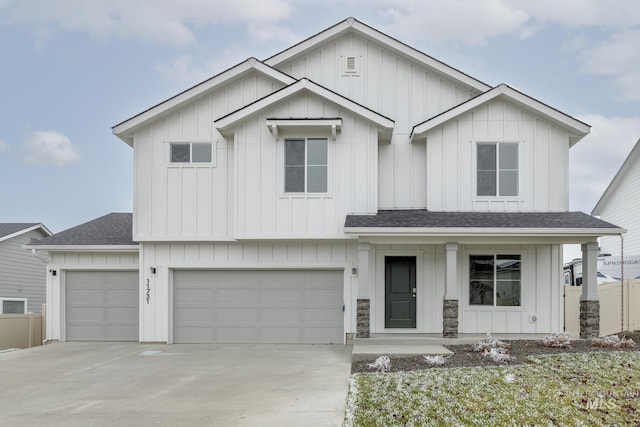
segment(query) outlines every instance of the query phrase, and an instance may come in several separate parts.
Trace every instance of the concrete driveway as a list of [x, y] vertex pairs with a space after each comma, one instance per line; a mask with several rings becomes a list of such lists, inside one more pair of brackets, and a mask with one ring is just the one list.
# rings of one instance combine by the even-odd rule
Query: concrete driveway
[[345, 400], [349, 385], [350, 347], [323, 345], [156, 345], [129, 343], [57, 343], [32, 349], [0, 353], [0, 425], [25, 426], [144, 426], [148, 425], [189, 426], [336, 426], [342, 423]]

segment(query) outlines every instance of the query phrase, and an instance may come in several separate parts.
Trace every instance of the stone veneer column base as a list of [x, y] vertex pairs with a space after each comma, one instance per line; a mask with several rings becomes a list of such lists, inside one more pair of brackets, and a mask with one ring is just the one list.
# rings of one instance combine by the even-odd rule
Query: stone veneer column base
[[457, 338], [458, 334], [458, 300], [444, 300], [443, 309], [443, 338]]
[[599, 301], [580, 301], [580, 339], [588, 339], [600, 336], [599, 335], [599, 323], [600, 319], [599, 314]]
[[370, 338], [370, 299], [357, 299], [357, 331], [356, 338]]

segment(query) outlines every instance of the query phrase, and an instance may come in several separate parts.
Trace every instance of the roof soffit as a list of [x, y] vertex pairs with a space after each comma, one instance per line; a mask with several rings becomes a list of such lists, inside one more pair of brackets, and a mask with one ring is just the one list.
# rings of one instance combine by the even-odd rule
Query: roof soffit
[[309, 38], [266, 59], [264, 63], [275, 68], [294, 61], [298, 57], [306, 55], [311, 51], [350, 33], [358, 35], [379, 45], [410, 61], [421, 65], [437, 73], [455, 81], [459, 84], [481, 92], [489, 90], [490, 86], [406, 44], [388, 35], [353, 18], [349, 18]]
[[184, 91], [136, 115], [112, 127], [112, 133], [132, 147], [134, 131], [164, 115], [165, 115], [217, 90], [223, 86], [228, 85], [241, 78], [245, 78], [253, 73], [261, 74], [285, 85], [289, 85], [295, 82], [295, 79], [280, 71], [268, 66], [254, 58], [250, 58]]

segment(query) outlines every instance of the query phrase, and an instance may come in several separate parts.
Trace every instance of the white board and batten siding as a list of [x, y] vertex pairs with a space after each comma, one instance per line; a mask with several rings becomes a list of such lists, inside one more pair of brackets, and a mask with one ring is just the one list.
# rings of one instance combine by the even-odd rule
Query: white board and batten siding
[[[427, 208], [436, 211], [525, 211], [529, 212], [564, 211], [568, 210], [568, 156], [569, 140], [567, 132], [531, 114], [512, 103], [498, 99], [476, 108], [460, 117], [430, 131], [426, 140], [426, 182]], [[519, 196], [495, 198], [479, 197], [475, 195], [476, 189], [476, 142], [516, 142], [519, 148]]]
[[[64, 340], [67, 323], [66, 312], [67, 298], [65, 281], [68, 273], [74, 276], [71, 280], [73, 289], [71, 297], [80, 302], [78, 308], [85, 303], [89, 303], [98, 308], [98, 312], [107, 316], [99, 320], [86, 310], [77, 310], [71, 313], [79, 321], [80, 329], [89, 330], [85, 327], [87, 320], [102, 324], [104, 334], [95, 334], [93, 339], [123, 339], [137, 341], [137, 333], [135, 339], [131, 335], [133, 306], [138, 307], [138, 299], [133, 305], [131, 299], [140, 297], [139, 281], [133, 282], [139, 268], [139, 256], [137, 252], [52, 252], [47, 266], [46, 285], [48, 308], [46, 315], [47, 339], [52, 340]], [[120, 335], [114, 332], [116, 328], [109, 329], [108, 321], [110, 314], [118, 323], [120, 315], [116, 312], [123, 308], [127, 311], [128, 334]], [[109, 311], [109, 295], [110, 291], [117, 300], [123, 302], [125, 307], [114, 307]], [[98, 298], [101, 294], [104, 298], [101, 303], [96, 299], [79, 301], [91, 293]], [[70, 338], [90, 339], [88, 335], [74, 335]], [[116, 273], [110, 278], [108, 272]], [[120, 277], [120, 273], [127, 273], [124, 277]], [[56, 271], [55, 277], [49, 270]], [[84, 276], [77, 273], [89, 273]], [[135, 296], [131, 289], [136, 289]], [[125, 289], [120, 285], [126, 283]]]
[[[377, 182], [377, 154], [378, 140], [377, 127], [345, 110], [314, 95], [301, 94], [283, 102], [245, 121], [235, 131], [235, 214], [236, 222], [235, 237], [247, 239], [256, 238], [341, 238], [344, 218], [349, 213], [365, 213], [376, 212], [378, 204], [376, 186], [371, 184]], [[284, 138], [319, 137], [328, 138], [328, 187], [326, 193], [312, 194], [288, 194], [284, 192]], [[342, 117], [342, 124], [336, 141], [332, 141], [330, 128], [282, 128], [278, 133], [278, 141], [265, 125], [268, 117]]]
[[[186, 239], [227, 240], [232, 234], [233, 214], [232, 205], [234, 166], [233, 144], [226, 141], [213, 127], [214, 120], [281, 88], [282, 84], [257, 73], [228, 83], [226, 86], [206, 95], [136, 131], [134, 146], [134, 215], [133, 234], [136, 241], [155, 240], [181, 240]], [[213, 142], [213, 162], [209, 164], [170, 164], [169, 149], [170, 142]]]
[[[255, 332], [258, 341], [270, 341], [259, 333], [262, 327], [254, 318], [259, 310], [267, 310], [269, 303], [260, 301], [259, 294], [266, 299], [276, 291], [273, 287], [261, 287], [260, 280], [251, 282], [249, 274], [243, 276], [241, 272], [254, 273], [260, 278], [262, 273], [269, 274], [276, 272], [291, 276], [301, 272], [314, 276], [328, 274], [333, 278], [340, 277], [340, 288], [335, 280], [327, 281], [325, 287], [312, 281], [309, 286], [295, 289], [298, 295], [318, 293], [328, 294], [329, 302], [322, 307], [300, 305], [297, 309], [297, 316], [312, 316], [314, 309], [318, 309], [326, 321], [329, 311], [339, 316], [331, 327], [334, 341], [338, 322], [341, 326], [341, 343], [345, 332], [355, 331], [355, 299], [357, 292], [357, 277], [352, 276], [351, 268], [357, 264], [356, 243], [343, 241], [281, 241], [230, 243], [143, 243], [144, 256], [141, 265], [141, 278], [143, 285], [143, 298], [140, 303], [142, 323], [140, 340], [144, 342], [174, 342], [174, 326], [187, 326], [192, 319], [184, 309], [194, 301], [187, 300], [175, 301], [176, 295], [184, 285], [185, 276], [194, 275], [197, 270], [216, 279], [194, 285], [203, 289], [208, 298], [214, 298], [226, 284], [217, 282], [216, 272], [229, 272], [228, 276], [243, 281], [243, 288], [248, 299], [245, 304], [231, 298], [227, 303], [244, 309], [248, 313], [245, 319], [235, 317], [228, 328], [244, 328], [245, 335], [238, 335], [248, 343]], [[209, 337], [215, 337], [214, 331], [218, 329], [212, 316], [222, 315], [216, 302], [199, 308], [202, 315], [203, 328], [208, 330]], [[313, 329], [316, 325], [302, 323], [300, 329], [293, 334], [301, 333], [299, 342], [303, 342], [313, 334], [309, 331], [305, 334], [302, 329]], [[197, 332], [187, 330], [182, 334], [178, 333], [178, 341], [192, 340]], [[282, 328], [291, 330], [291, 324], [281, 324]], [[145, 300], [147, 285], [149, 290], [149, 302]], [[295, 286], [295, 282], [290, 280], [286, 286]], [[151, 274], [151, 267], [155, 268], [156, 274]], [[281, 342], [288, 341], [280, 334]], [[178, 298], [184, 297], [184, 293], [179, 293]], [[223, 335], [229, 330], [221, 330]], [[176, 277], [179, 282], [176, 290]], [[294, 307], [284, 307], [290, 310]]]
[[[426, 208], [425, 144], [410, 144], [409, 139], [412, 127], [479, 94], [475, 90], [456, 83], [449, 78], [360, 36], [349, 34], [326, 44], [293, 61], [279, 66], [280, 70], [297, 78], [306, 77], [352, 100], [394, 120], [395, 124], [391, 144], [379, 144], [378, 208], [383, 209], [406, 208]], [[347, 57], [355, 57], [357, 73], [344, 73], [344, 65]]]
[[[461, 251], [463, 262], [461, 273], [460, 314], [460, 333], [552, 333], [562, 331], [564, 319], [562, 301], [562, 245], [552, 244], [540, 244], [538, 245], [505, 245], [479, 246], [465, 245]], [[468, 262], [470, 254], [486, 254], [491, 252], [499, 254], [521, 254], [521, 307], [495, 307], [473, 306], [469, 304], [469, 271]]]
[[[627, 172], [608, 200], [603, 206], [600, 211], [600, 217], [604, 220], [626, 229], [627, 231], [624, 237], [624, 248], [625, 256], [631, 255], [636, 256], [640, 255], [640, 216], [638, 212], [640, 208], [640, 162], [637, 161], [632, 164]], [[600, 242], [601, 252], [610, 254], [616, 256], [620, 256], [621, 252], [621, 247], [620, 238], [616, 236], [600, 237]]]
[[22, 245], [30, 244], [31, 239], [40, 239], [47, 236], [39, 230], [33, 230], [0, 242], [0, 298], [27, 299], [27, 312], [40, 313], [45, 302], [45, 264], [37, 258], [28, 250], [23, 249]]

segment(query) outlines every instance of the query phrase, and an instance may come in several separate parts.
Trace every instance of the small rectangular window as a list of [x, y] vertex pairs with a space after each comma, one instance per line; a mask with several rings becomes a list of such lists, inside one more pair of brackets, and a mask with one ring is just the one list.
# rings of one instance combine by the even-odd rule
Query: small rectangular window
[[170, 143], [170, 163], [212, 163], [213, 155], [213, 150], [212, 143], [208, 142], [198, 143]]
[[499, 255], [470, 255], [469, 276], [470, 281], [469, 296], [469, 304], [479, 306], [521, 306], [521, 255]]
[[518, 143], [477, 143], [476, 172], [476, 194], [479, 196], [518, 196], [519, 192], [519, 156]]
[[309, 138], [305, 139], [285, 139], [285, 182], [284, 187], [286, 193], [326, 193], [328, 186], [328, 140], [325, 138]]
[[0, 298], [0, 314], [25, 314], [27, 307], [27, 299], [20, 299]]

